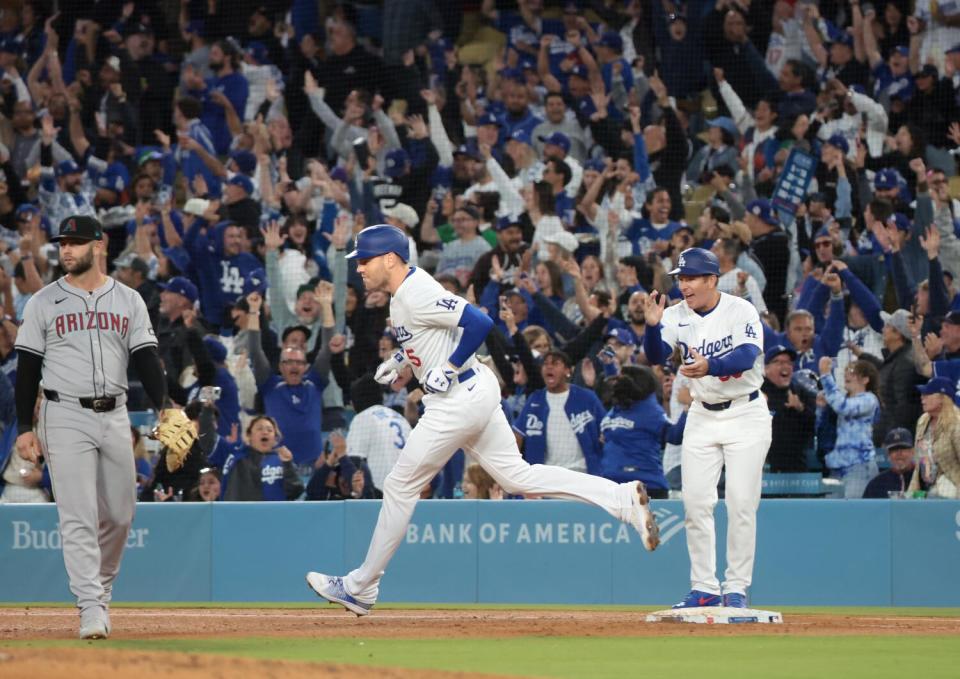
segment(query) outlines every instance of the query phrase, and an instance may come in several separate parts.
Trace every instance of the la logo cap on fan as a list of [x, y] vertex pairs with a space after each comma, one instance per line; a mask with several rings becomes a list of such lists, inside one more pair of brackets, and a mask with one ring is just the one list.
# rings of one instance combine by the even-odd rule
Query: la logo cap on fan
[[67, 238], [79, 240], [102, 240], [102, 227], [100, 223], [96, 218], [85, 215], [76, 215], [65, 218], [60, 224], [58, 234], [50, 239], [52, 242], [56, 242], [63, 238]]

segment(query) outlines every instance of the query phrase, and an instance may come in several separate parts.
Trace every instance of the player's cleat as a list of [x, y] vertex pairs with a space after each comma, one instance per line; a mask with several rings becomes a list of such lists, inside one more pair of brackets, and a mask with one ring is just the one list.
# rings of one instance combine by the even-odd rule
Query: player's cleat
[[89, 640], [106, 639], [109, 635], [108, 624], [105, 618], [104, 609], [99, 606], [92, 606], [81, 611], [80, 618], [80, 625], [79, 638], [83, 640]]
[[315, 572], [309, 572], [306, 577], [308, 585], [316, 594], [330, 602], [339, 604], [359, 616], [364, 616], [369, 614], [375, 604], [358, 601], [346, 591], [342, 577], [330, 576]]
[[723, 598], [719, 595], [697, 590], [692, 590], [682, 601], [672, 606], [673, 609], [709, 607], [714, 607], [721, 606], [723, 602]]
[[733, 608], [747, 608], [746, 595], [741, 593], [727, 593], [723, 595], [723, 606]]
[[659, 527], [649, 505], [649, 496], [643, 483], [637, 480], [635, 492], [631, 494], [630, 522], [641, 536], [644, 547], [649, 551], [655, 550], [660, 542]]

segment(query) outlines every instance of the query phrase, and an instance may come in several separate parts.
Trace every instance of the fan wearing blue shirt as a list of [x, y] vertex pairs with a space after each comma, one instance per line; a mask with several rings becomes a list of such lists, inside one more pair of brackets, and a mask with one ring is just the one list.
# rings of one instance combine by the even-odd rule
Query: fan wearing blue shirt
[[212, 46], [209, 53], [209, 67], [216, 74], [205, 81], [196, 73], [185, 75], [189, 94], [201, 100], [203, 107], [200, 120], [211, 132], [216, 155], [225, 155], [229, 152], [233, 136], [230, 131], [225, 107], [229, 104], [240, 119], [244, 116], [249, 87], [247, 79], [239, 70], [239, 53], [227, 40], [220, 40]]

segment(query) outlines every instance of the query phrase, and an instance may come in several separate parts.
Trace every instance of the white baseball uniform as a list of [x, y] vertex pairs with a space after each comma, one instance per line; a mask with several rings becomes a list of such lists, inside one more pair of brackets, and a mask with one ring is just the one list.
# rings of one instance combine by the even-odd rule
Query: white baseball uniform
[[718, 499], [717, 486], [722, 468], [726, 467], [725, 500], [728, 512], [727, 565], [722, 593], [745, 593], [752, 580], [756, 533], [756, 514], [761, 494], [762, 470], [772, 436], [772, 421], [765, 399], [759, 390], [763, 380], [763, 329], [756, 309], [749, 301], [720, 292], [720, 302], [705, 316], [691, 310], [685, 301], [665, 309], [661, 323], [661, 337], [672, 348], [679, 347], [683, 363], [692, 363], [691, 348], [708, 359], [722, 357], [742, 345], [755, 345], [760, 351], [750, 370], [723, 378], [709, 375], [690, 381], [693, 399], [685, 428], [681, 454], [682, 488], [692, 589], [717, 594], [722, 592], [716, 574], [716, 545], [714, 510]]
[[357, 414], [351, 421], [346, 441], [348, 455], [364, 457], [370, 470], [374, 485], [382, 490], [385, 478], [396, 462], [412, 430], [406, 419], [396, 411], [382, 405], [374, 405]]
[[[397, 462], [383, 483], [383, 505], [363, 564], [343, 579], [348, 593], [363, 603], [375, 603], [385, 568], [402, 541], [419, 495], [459, 447], [474, 457], [508, 494], [531, 494], [583, 501], [599, 506], [621, 521], [629, 521], [632, 500], [636, 495], [636, 483], [618, 484], [603, 478], [545, 465], [530, 465], [521, 456], [513, 433], [500, 404], [500, 387], [493, 373], [470, 355], [446, 392], [424, 396], [425, 412], [409, 436]], [[445, 365], [457, 346], [463, 331], [458, 325], [468, 302], [448, 292], [428, 274], [414, 266], [391, 300], [390, 317], [398, 339], [417, 379], [423, 378], [429, 369]]]

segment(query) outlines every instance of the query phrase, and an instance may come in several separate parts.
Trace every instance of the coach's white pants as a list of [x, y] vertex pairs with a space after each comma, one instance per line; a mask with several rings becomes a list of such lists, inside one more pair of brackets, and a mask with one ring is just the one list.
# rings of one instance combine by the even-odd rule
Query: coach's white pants
[[361, 601], [372, 603], [378, 597], [379, 583], [386, 567], [402, 540], [422, 489], [433, 479], [457, 449], [462, 448], [469, 452], [508, 494], [536, 494], [549, 497], [579, 500], [599, 506], [618, 519], [627, 520], [635, 484], [618, 484], [603, 478], [545, 465], [530, 465], [520, 455], [513, 432], [501, 408], [499, 386], [493, 372], [477, 364], [475, 376], [461, 384], [454, 384], [446, 394], [424, 396], [425, 412], [409, 436], [396, 464], [384, 481], [382, 506], [365, 560], [362, 565], [347, 576], [345, 582], [348, 592]]
[[[760, 395], [757, 399], [722, 411], [708, 411], [695, 401], [689, 412], [684, 433], [681, 457], [683, 499], [688, 550], [691, 564], [691, 588], [715, 594], [735, 592], [744, 594], [752, 581], [756, 536], [756, 514], [761, 495], [763, 466], [772, 436], [772, 421], [764, 396]], [[716, 543], [714, 511], [718, 498], [717, 487], [721, 470], [725, 466], [725, 501], [728, 517], [727, 540], [727, 566], [722, 591], [716, 575]]]

